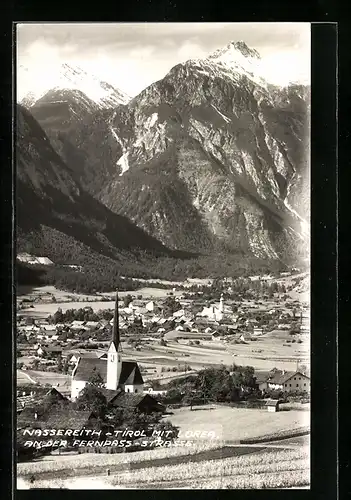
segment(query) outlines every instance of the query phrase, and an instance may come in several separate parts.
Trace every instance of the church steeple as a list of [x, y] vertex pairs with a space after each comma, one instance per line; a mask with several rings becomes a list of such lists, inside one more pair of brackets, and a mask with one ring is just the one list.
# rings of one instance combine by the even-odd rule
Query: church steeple
[[118, 299], [118, 290], [116, 290], [115, 309], [114, 313], [114, 317], [112, 333], [112, 341], [115, 345], [116, 350], [118, 351], [120, 347], [120, 339], [119, 324], [119, 320]]
[[122, 368], [122, 363], [121, 348], [119, 326], [118, 296], [118, 289], [116, 292], [115, 309], [114, 316], [111, 342], [108, 351], [107, 356], [107, 373], [106, 388], [110, 390], [115, 390], [118, 388], [119, 380]]
[[222, 314], [224, 311], [224, 301], [223, 294], [221, 294], [220, 299], [220, 303], [219, 310]]

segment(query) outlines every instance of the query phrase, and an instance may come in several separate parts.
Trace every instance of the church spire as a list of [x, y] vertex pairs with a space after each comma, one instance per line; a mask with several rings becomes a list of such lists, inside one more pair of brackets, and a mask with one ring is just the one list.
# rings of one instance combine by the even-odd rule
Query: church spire
[[118, 299], [118, 290], [116, 290], [115, 309], [114, 313], [114, 317], [112, 333], [112, 341], [115, 345], [117, 351], [119, 350], [120, 344], [119, 320]]

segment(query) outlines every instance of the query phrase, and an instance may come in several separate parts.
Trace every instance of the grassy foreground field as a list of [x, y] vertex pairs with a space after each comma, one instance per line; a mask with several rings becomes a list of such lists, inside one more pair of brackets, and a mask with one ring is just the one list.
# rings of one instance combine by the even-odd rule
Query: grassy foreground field
[[309, 412], [303, 412], [296, 410], [270, 413], [266, 410], [233, 408], [225, 406], [207, 406], [194, 407], [192, 411], [187, 407], [173, 410], [173, 415], [167, 416], [167, 420], [180, 429], [180, 437], [186, 437], [193, 439], [194, 431], [210, 432], [214, 432], [218, 438], [226, 442], [233, 442], [245, 439], [299, 428], [309, 425]]
[[[264, 479], [267, 483], [268, 487], [270, 482], [274, 488], [275, 482], [271, 475], [287, 473], [284, 482], [287, 486], [291, 486], [294, 480], [294, 476], [301, 476], [301, 472], [308, 471], [309, 467], [308, 456], [307, 452], [301, 450], [284, 450], [273, 453], [258, 453], [236, 457], [232, 457], [215, 461], [211, 460], [197, 463], [183, 463], [176, 466], [167, 466], [155, 468], [142, 469], [135, 472], [129, 472], [116, 475], [111, 480], [112, 484], [138, 484], [142, 483], [146, 484], [158, 482], [174, 482], [188, 480], [192, 480], [196, 485], [201, 484], [201, 479], [215, 478], [223, 484], [225, 478], [236, 487], [253, 487], [252, 475], [253, 476], [265, 475]], [[240, 486], [236, 486], [239, 481]], [[292, 480], [287, 479], [290, 476]]]
[[[100, 478], [95, 478], [104, 489], [157, 489], [190, 488], [194, 489], [256, 488], [284, 488], [309, 486], [309, 459], [307, 450], [300, 448], [295, 450], [260, 451], [240, 456], [188, 463], [187, 456], [183, 455], [184, 462], [173, 465], [143, 467], [144, 462], [135, 470], [120, 471], [116, 474], [109, 477], [104, 481]], [[43, 480], [39, 475], [39, 480], [35, 480], [35, 488], [60, 488], [65, 487], [71, 489], [70, 484], [78, 479], [62, 480], [62, 473], [57, 477]], [[19, 488], [26, 488], [24, 480], [20, 478]], [[89, 484], [94, 484], [94, 477], [87, 479]], [[81, 488], [84, 488], [83, 477], [80, 481]]]
[[62, 477], [62, 471], [66, 473], [74, 469], [74, 472], [85, 469], [86, 473], [97, 473], [99, 467], [105, 468], [126, 464], [146, 462], [173, 457], [188, 457], [202, 452], [221, 448], [224, 444], [219, 441], [211, 442], [194, 442], [193, 446], [187, 447], [179, 446], [169, 447], [161, 447], [157, 449], [126, 453], [108, 454], [98, 454], [92, 453], [75, 455], [45, 456], [41, 459], [33, 462], [26, 462], [17, 464], [17, 472], [19, 476], [28, 476], [34, 474], [42, 475], [48, 473], [59, 472]]

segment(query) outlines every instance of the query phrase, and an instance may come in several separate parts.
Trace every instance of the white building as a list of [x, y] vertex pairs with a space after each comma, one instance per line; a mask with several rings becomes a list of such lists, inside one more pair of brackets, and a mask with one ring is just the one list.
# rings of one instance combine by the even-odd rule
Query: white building
[[153, 312], [155, 308], [155, 303], [152, 301], [148, 302], [145, 306], [145, 307], [149, 312]]
[[222, 294], [218, 305], [212, 305], [209, 307], [204, 307], [203, 310], [199, 315], [200, 316], [209, 318], [210, 320], [219, 321], [223, 320], [224, 318], [228, 316], [232, 316], [233, 314], [232, 310], [224, 305], [224, 299]]
[[263, 329], [258, 327], [254, 327], [253, 335], [258, 336], [262, 335], [263, 331]]
[[286, 392], [298, 392], [303, 391], [310, 392], [310, 378], [306, 375], [298, 371], [294, 371], [277, 370], [273, 373], [269, 374], [265, 380], [261, 382], [259, 386], [260, 390], [276, 390]]
[[107, 360], [105, 352], [101, 357], [79, 358], [75, 367], [72, 373], [71, 392], [71, 399], [75, 400], [79, 394], [84, 388], [93, 374], [96, 373], [100, 374], [106, 389], [113, 391], [120, 389], [125, 392], [134, 393], [143, 393], [144, 385], [143, 379], [137, 362], [125, 361], [122, 360], [122, 353], [119, 330], [118, 299], [118, 294], [116, 294], [115, 313], [113, 326], [112, 339], [107, 354]]

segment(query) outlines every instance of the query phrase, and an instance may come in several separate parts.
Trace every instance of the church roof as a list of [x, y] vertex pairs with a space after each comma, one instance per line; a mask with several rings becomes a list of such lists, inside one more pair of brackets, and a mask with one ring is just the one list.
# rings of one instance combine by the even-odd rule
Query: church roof
[[122, 368], [119, 383], [121, 384], [130, 385], [143, 384], [143, 380], [138, 364], [135, 362], [122, 361]]
[[88, 381], [94, 370], [95, 369], [99, 372], [104, 381], [106, 381], [107, 373], [107, 361], [104, 359], [94, 358], [81, 358], [78, 363], [75, 374], [74, 375], [74, 379], [78, 381]]
[[[99, 372], [105, 383], [107, 379], [107, 359], [91, 358], [80, 358], [74, 377], [75, 381], [88, 381], [92, 374], [94, 369]], [[119, 383], [128, 385], [143, 384], [143, 379], [138, 365], [136, 362], [122, 361], [122, 366]]]

